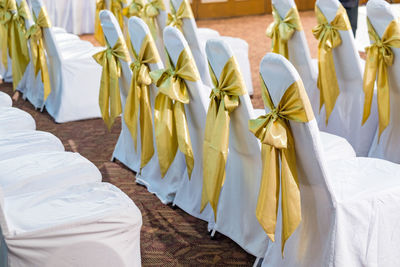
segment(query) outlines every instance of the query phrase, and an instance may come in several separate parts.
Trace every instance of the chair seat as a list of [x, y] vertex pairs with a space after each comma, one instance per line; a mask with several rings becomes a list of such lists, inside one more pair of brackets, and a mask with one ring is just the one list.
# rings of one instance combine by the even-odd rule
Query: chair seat
[[11, 97], [7, 94], [3, 92], [0, 91], [0, 107], [11, 107], [12, 105], [12, 101]]
[[20, 109], [9, 107], [0, 107], [0, 134], [9, 133], [25, 130], [36, 130], [36, 124], [32, 116], [28, 113]]
[[69, 152], [57, 151], [55, 152], [42, 152], [32, 153], [9, 159], [0, 161], [0, 186], [5, 197], [14, 195], [18, 195], [54, 188], [54, 189], [79, 184], [95, 182], [101, 182], [102, 178], [101, 174], [95, 165], [77, 153]]
[[32, 153], [45, 152], [64, 151], [64, 148], [60, 140], [55, 136], [51, 134], [46, 132], [36, 131], [23, 131], [21, 132], [17, 132], [6, 134], [0, 134], [0, 160], [8, 159]]
[[325, 156], [327, 161], [332, 161], [345, 158], [351, 158], [356, 157], [356, 155], [355, 151], [349, 142], [345, 139], [339, 136], [320, 131], [320, 136], [323, 149], [324, 153]]

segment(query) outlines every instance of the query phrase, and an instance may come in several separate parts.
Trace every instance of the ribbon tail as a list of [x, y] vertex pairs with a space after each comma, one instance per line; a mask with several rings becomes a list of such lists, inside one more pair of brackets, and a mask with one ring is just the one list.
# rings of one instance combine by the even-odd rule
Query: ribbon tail
[[103, 66], [103, 69], [101, 79], [101, 85], [99, 95], [99, 104], [103, 119], [106, 125], [109, 130], [111, 129], [110, 123], [109, 110], [109, 102], [110, 94], [109, 85], [108, 83], [110, 74], [108, 69], [109, 67], [107, 62], [105, 62]]
[[100, 10], [96, 10], [95, 27], [95, 35], [94, 33], [95, 39], [101, 44], [99, 45], [104, 46], [105, 44], [105, 40], [104, 35], [101, 24], [100, 20], [99, 15]]
[[152, 111], [150, 103], [150, 96], [149, 87], [146, 85], [142, 85], [141, 95], [140, 102], [140, 124], [141, 130], [140, 128], [141, 134], [141, 169], [150, 161], [154, 154], [153, 139], [153, 131], [152, 124], [153, 126], [152, 115]]
[[46, 56], [45, 55], [42, 41], [40, 39], [38, 49], [38, 69], [40, 69], [41, 73], [41, 79], [44, 85], [44, 103], [51, 92], [51, 84], [48, 69]]
[[366, 61], [365, 71], [364, 72], [363, 89], [365, 97], [364, 96], [364, 101], [363, 116], [362, 125], [366, 124], [365, 123], [368, 119], [370, 115], [371, 107], [373, 96], [375, 80], [376, 80], [377, 70], [378, 66], [376, 61], [377, 57], [370, 55]]
[[27, 42], [26, 38], [24, 33], [19, 25], [18, 21], [14, 20], [11, 29], [11, 45], [10, 47], [13, 52], [9, 54], [11, 54], [13, 65], [12, 72], [13, 70], [13, 87], [15, 91], [24, 74], [29, 63], [29, 57], [28, 48], [26, 44]]
[[134, 74], [132, 78], [131, 87], [127, 97], [125, 106], [124, 115], [124, 120], [131, 134], [135, 149], [136, 152], [137, 150], [137, 128], [139, 113], [139, 107], [140, 103], [139, 96], [138, 94], [141, 92], [137, 92], [138, 88], [136, 85]]
[[388, 79], [387, 68], [383, 60], [379, 62], [378, 71], [378, 103], [379, 125], [379, 140], [380, 138], [382, 133], [386, 128], [388, 125], [390, 121], [390, 95]]

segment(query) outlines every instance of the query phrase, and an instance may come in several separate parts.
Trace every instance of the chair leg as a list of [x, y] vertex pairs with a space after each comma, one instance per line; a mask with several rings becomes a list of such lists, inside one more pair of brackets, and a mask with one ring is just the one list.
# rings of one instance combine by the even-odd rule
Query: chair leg
[[262, 262], [263, 259], [259, 257], [257, 257], [253, 265], [253, 267], [257, 267], [261, 266]]

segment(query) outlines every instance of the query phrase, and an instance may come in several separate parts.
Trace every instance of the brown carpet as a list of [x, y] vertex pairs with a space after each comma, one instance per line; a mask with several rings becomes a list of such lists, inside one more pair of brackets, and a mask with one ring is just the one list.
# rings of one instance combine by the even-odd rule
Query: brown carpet
[[[103, 175], [103, 181], [112, 183], [117, 186], [130, 196], [142, 212], [143, 222], [141, 237], [142, 266], [251, 266], [255, 259], [244, 251], [230, 239], [218, 234], [216, 240], [211, 240], [207, 232], [207, 223], [194, 218], [182, 211], [163, 204], [143, 187], [135, 184], [135, 175], [120, 163], [109, 162], [120, 131], [120, 121], [118, 120], [111, 132], [108, 132], [101, 119], [97, 119], [60, 124], [56, 124], [46, 112], [41, 113], [34, 110], [29, 102], [20, 99], [13, 105], [28, 112], [35, 118], [38, 130], [50, 132], [59, 137], [67, 150], [78, 152], [91, 161], [100, 169]], [[253, 102], [256, 107], [262, 107], [258, 77], [258, 66], [261, 59], [270, 48], [270, 42], [265, 35], [265, 29], [272, 20], [271, 15], [264, 15], [218, 20], [204, 20], [198, 22], [199, 27], [208, 27], [218, 30], [223, 35], [244, 38], [250, 45], [250, 56], [255, 92]], [[316, 23], [312, 12], [302, 12], [301, 17], [313, 56], [316, 56], [316, 43], [311, 33], [311, 28]], [[11, 84], [1, 84], [0, 90], [12, 95]], [[81, 38], [94, 42], [92, 36], [88, 35]]]

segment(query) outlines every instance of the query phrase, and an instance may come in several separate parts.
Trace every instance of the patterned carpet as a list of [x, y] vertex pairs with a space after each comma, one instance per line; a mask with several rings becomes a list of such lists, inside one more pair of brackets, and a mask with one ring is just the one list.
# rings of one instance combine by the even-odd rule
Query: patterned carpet
[[[59, 137], [68, 151], [78, 152], [91, 161], [102, 171], [103, 181], [109, 182], [117, 186], [130, 196], [142, 212], [143, 222], [141, 237], [142, 266], [251, 266], [254, 262], [255, 258], [244, 251], [228, 238], [217, 234], [215, 240], [210, 239], [205, 222], [192, 217], [179, 209], [164, 205], [153, 195], [147, 192], [145, 188], [135, 183], [135, 174], [119, 163], [110, 161], [111, 156], [119, 134], [121, 125], [119, 119], [109, 133], [101, 119], [97, 119], [60, 124], [56, 124], [46, 112], [41, 113], [35, 110], [29, 102], [19, 99], [13, 105], [28, 112], [35, 118], [38, 130], [48, 131]], [[250, 45], [250, 57], [255, 93], [252, 100], [255, 107], [259, 108], [263, 106], [260, 91], [258, 76], [258, 67], [261, 59], [270, 48], [270, 42], [265, 35], [265, 29], [272, 21], [272, 15], [264, 15], [218, 20], [204, 20], [198, 22], [199, 27], [208, 27], [219, 31], [221, 35], [244, 38]], [[316, 57], [316, 43], [311, 34], [311, 28], [316, 23], [312, 12], [301, 12], [302, 21], [309, 43], [313, 57]], [[12, 95], [11, 84], [0, 84], [0, 90]], [[80, 38], [96, 43], [92, 35], [87, 35]]]

